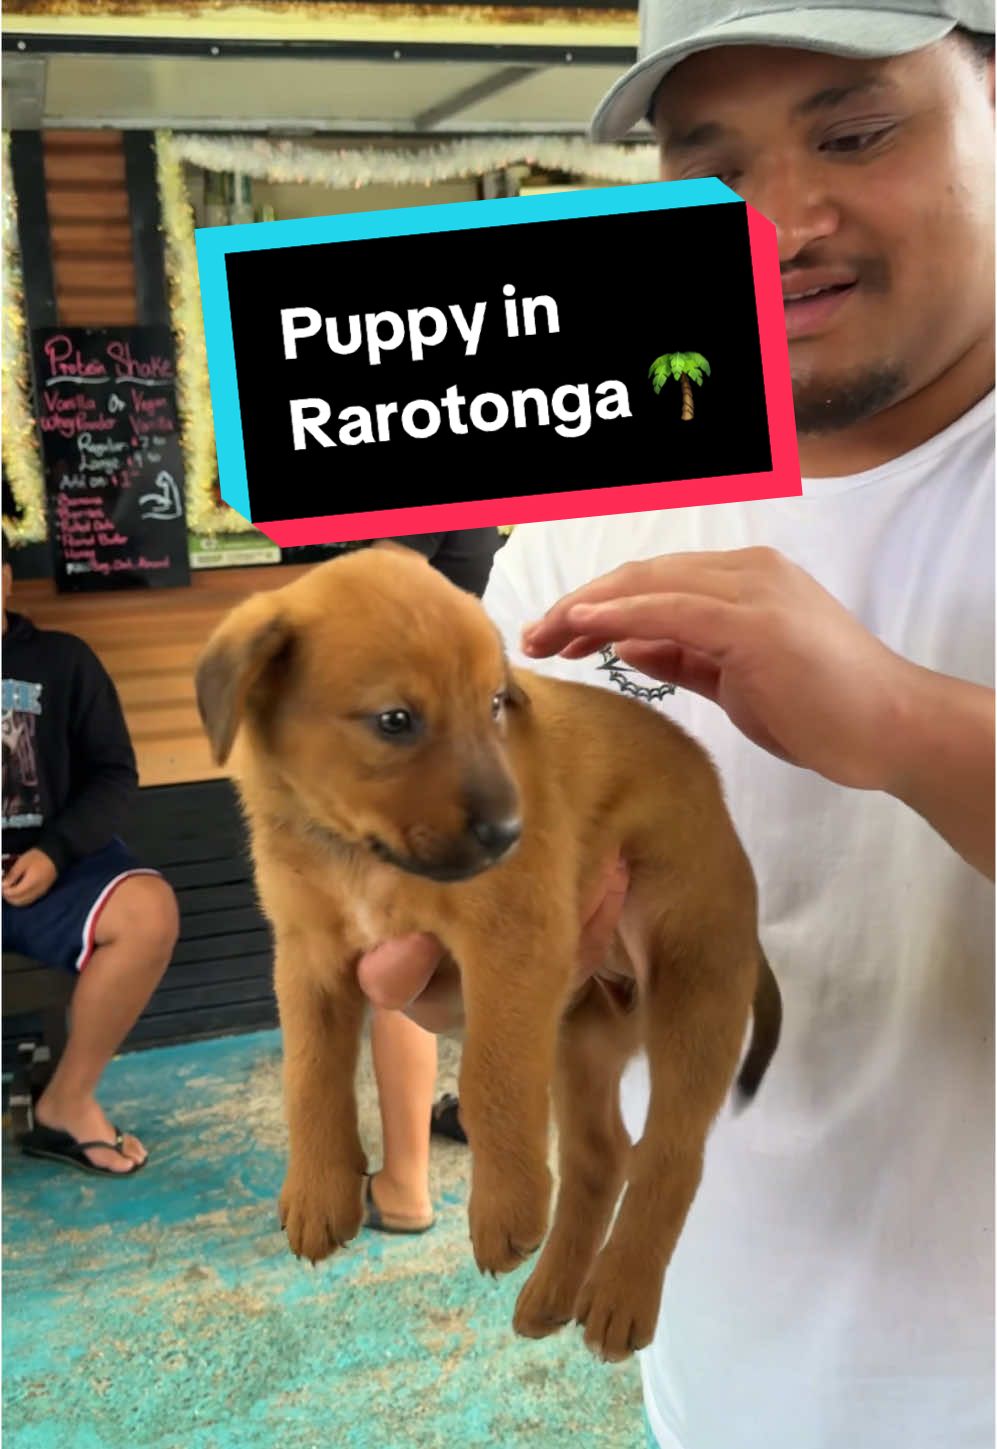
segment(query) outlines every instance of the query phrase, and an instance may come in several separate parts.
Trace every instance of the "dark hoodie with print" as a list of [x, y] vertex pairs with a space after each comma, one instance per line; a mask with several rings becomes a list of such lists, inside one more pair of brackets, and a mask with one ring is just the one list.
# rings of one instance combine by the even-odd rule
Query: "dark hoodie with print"
[[37, 629], [26, 617], [9, 612], [3, 640], [2, 701], [3, 784], [2, 799], [3, 854], [6, 858], [36, 847], [45, 852], [61, 874], [72, 863], [104, 847], [123, 828], [137, 793], [138, 781], [135, 756], [114, 684], [92, 650], [82, 640], [65, 633]]

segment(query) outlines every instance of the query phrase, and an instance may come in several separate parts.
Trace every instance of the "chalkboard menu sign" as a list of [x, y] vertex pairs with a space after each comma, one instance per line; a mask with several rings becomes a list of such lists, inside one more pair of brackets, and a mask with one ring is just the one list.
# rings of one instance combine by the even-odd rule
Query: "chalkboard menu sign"
[[190, 581], [183, 497], [183, 471], [175, 393], [175, 367], [172, 335], [167, 327], [145, 326], [110, 329], [38, 329], [35, 333], [35, 389], [46, 479], [49, 530], [56, 586], [62, 592], [187, 585]]

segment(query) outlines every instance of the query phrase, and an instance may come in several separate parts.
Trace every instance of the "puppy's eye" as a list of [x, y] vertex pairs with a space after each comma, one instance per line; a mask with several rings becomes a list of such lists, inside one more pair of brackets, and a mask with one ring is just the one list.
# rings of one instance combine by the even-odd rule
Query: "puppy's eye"
[[492, 713], [494, 720], [499, 720], [503, 714], [506, 702], [506, 696], [504, 691], [500, 691], [494, 695], [491, 702]]
[[416, 718], [406, 709], [393, 709], [375, 716], [374, 722], [379, 733], [391, 737], [398, 737], [414, 734], [416, 727]]

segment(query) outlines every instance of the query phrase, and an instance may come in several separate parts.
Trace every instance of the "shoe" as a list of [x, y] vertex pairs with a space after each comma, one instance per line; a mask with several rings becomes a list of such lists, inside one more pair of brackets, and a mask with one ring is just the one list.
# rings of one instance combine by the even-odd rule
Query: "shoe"
[[127, 1155], [122, 1151], [123, 1133], [115, 1126], [115, 1138], [113, 1142], [102, 1141], [80, 1142], [68, 1133], [36, 1123], [33, 1127], [20, 1138], [20, 1148], [26, 1155], [61, 1162], [91, 1173], [108, 1177], [130, 1177], [146, 1165], [148, 1158], [141, 1162], [135, 1162], [126, 1172], [118, 1172], [96, 1165], [86, 1156], [87, 1150], [101, 1148], [116, 1151], [123, 1156]]
[[431, 1134], [449, 1139], [466, 1145], [468, 1140], [459, 1118], [459, 1098], [452, 1094], [446, 1094], [432, 1107], [431, 1122]]
[[399, 1235], [421, 1235], [435, 1227], [435, 1217], [431, 1217], [428, 1222], [417, 1223], [398, 1218], [386, 1218], [374, 1200], [373, 1191], [373, 1177], [377, 1174], [370, 1174], [367, 1178], [365, 1193], [365, 1209], [364, 1226], [375, 1231]]

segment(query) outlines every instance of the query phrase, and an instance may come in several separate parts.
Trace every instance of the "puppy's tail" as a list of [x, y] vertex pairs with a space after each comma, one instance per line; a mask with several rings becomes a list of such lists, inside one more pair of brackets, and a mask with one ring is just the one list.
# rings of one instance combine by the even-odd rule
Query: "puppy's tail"
[[778, 984], [763, 950], [759, 947], [759, 973], [753, 1005], [753, 1028], [749, 1047], [736, 1082], [736, 1105], [743, 1109], [755, 1095], [778, 1045], [782, 1021], [782, 1001]]

